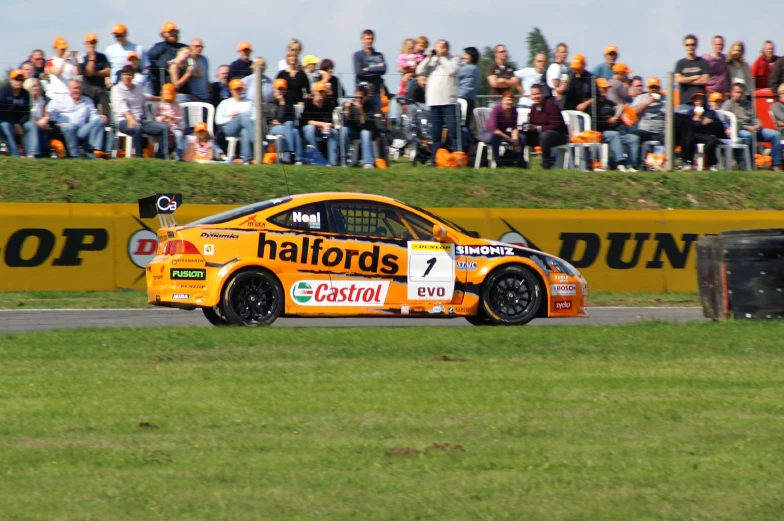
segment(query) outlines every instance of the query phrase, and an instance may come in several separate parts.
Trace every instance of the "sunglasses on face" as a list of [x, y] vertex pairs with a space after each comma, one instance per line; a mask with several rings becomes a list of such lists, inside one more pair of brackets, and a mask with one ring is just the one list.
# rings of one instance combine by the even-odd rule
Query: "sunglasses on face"
[[696, 47], [696, 43], [687, 43], [686, 42], [685, 47]]

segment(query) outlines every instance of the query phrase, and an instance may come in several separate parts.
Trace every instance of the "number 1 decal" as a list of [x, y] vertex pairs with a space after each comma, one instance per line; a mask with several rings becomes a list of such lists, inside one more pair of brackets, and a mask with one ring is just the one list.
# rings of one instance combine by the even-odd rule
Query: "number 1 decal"
[[437, 261], [437, 257], [432, 257], [426, 261], [428, 266], [424, 273], [422, 277], [427, 277], [427, 276], [431, 271], [435, 265]]

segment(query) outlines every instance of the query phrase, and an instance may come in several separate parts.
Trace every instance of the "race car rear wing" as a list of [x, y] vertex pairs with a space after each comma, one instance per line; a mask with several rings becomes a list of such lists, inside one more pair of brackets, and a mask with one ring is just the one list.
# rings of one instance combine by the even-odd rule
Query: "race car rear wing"
[[173, 214], [182, 204], [182, 194], [157, 194], [138, 199], [139, 211], [139, 215], [142, 219], [155, 217], [157, 215], [162, 228], [169, 227], [173, 227], [177, 225], [175, 220]]

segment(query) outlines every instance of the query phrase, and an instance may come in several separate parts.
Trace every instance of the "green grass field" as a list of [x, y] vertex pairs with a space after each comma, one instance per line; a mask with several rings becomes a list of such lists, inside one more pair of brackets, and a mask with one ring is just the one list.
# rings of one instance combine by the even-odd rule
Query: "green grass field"
[[0, 518], [11, 520], [127, 520], [150, 519], [229, 520], [287, 519], [296, 520], [780, 520], [784, 507], [784, 378], [780, 323], [642, 323], [617, 327], [297, 329], [189, 329], [80, 330], [0, 336]]
[[[373, 170], [311, 167], [288, 167], [286, 171], [290, 193], [329, 191], [354, 191], [381, 194], [426, 207], [598, 209], [784, 209], [784, 176], [770, 171], [740, 172], [694, 172], [621, 174], [616, 172], [598, 173], [533, 169], [526, 171], [515, 169], [449, 170], [411, 166], [400, 162], [387, 170]], [[135, 203], [137, 199], [155, 192], [182, 192], [186, 204], [236, 204], [262, 200], [288, 193], [283, 170], [279, 165], [242, 166], [230, 165], [198, 165], [150, 160], [66, 161], [0, 158], [0, 202], [118, 202]]]

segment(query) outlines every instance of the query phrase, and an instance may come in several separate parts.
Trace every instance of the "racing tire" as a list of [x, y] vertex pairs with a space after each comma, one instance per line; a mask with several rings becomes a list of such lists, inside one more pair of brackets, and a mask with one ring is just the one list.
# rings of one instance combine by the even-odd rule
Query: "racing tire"
[[481, 309], [491, 323], [498, 325], [523, 325], [531, 321], [536, 316], [542, 301], [542, 287], [536, 276], [528, 269], [518, 265], [509, 265], [501, 268], [491, 273], [483, 286]]
[[475, 326], [488, 326], [495, 325], [487, 316], [484, 311], [481, 304], [476, 315], [468, 316], [463, 317], [470, 323]]
[[226, 326], [231, 324], [227, 319], [225, 314], [221, 306], [217, 306], [213, 307], [206, 307], [201, 309], [206, 319], [214, 326]]
[[222, 296], [222, 305], [227, 319], [231, 324], [250, 327], [271, 325], [283, 311], [284, 305], [284, 299], [282, 287], [276, 278], [267, 271], [255, 269], [236, 273], [228, 282]]

